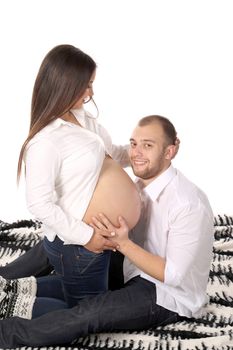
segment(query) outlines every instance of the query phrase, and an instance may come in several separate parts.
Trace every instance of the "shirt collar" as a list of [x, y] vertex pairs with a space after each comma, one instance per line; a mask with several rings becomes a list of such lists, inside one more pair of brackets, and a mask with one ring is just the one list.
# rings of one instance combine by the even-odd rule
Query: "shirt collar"
[[[86, 118], [87, 114], [85, 110], [82, 108], [83, 109], [79, 109], [71, 110], [73, 114], [76, 119], [81, 125], [82, 127], [86, 127]], [[64, 120], [65, 119], [59, 118], [57, 118], [49, 124], [48, 123], [48, 128], [49, 130], [53, 130], [58, 128], [62, 125], [68, 125], [72, 127], [76, 125], [72, 123]]]
[[73, 115], [80, 124], [82, 127], [86, 127], [86, 119], [87, 115], [86, 111], [82, 108], [80, 109], [72, 109], [71, 111]]
[[92, 120], [97, 119], [93, 117], [92, 114], [83, 108], [79, 108], [81, 109], [72, 109], [71, 111], [74, 116], [78, 122], [79, 122], [81, 126], [88, 129], [89, 121], [91, 118]]
[[171, 164], [170, 167], [160, 175], [148, 185], [144, 188], [144, 191], [148, 194], [152, 201], [156, 201], [161, 193], [171, 180], [176, 176], [177, 172], [177, 171]]
[[61, 118], [58, 118], [56, 119], [49, 124], [47, 125], [51, 128], [49, 129], [55, 129], [61, 126], [61, 125], [65, 125], [69, 123], [67, 122]]

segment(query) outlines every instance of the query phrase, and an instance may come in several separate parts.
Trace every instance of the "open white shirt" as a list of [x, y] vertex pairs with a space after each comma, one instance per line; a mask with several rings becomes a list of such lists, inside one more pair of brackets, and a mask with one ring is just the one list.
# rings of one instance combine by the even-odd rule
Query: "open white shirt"
[[35, 135], [28, 145], [25, 153], [26, 175], [26, 196], [27, 206], [29, 210], [35, 217], [43, 223], [43, 229], [44, 233], [50, 241], [53, 241], [56, 235], [67, 244], [76, 244], [85, 245], [90, 239], [93, 233], [93, 228], [82, 221], [97, 183], [105, 155], [108, 154], [123, 166], [129, 165], [128, 150], [128, 146], [117, 146], [113, 145], [110, 137], [106, 130], [91, 117], [84, 109], [72, 111], [74, 115], [82, 127], [73, 123], [67, 122], [60, 118], [52, 122]]
[[157, 299], [156, 303], [183, 316], [190, 317], [199, 317], [202, 312], [202, 307], [208, 302], [206, 290], [212, 256], [213, 239], [214, 235], [213, 220], [213, 214], [206, 195], [177, 170], [171, 166], [142, 191], [142, 195], [144, 202], [144, 210], [139, 222], [131, 232], [130, 238], [136, 243], [142, 245], [147, 251], [166, 259], [164, 284], [141, 271], [132, 263], [126, 258], [124, 264], [124, 268], [125, 282], [138, 274], [142, 277], [155, 283], [156, 287]]

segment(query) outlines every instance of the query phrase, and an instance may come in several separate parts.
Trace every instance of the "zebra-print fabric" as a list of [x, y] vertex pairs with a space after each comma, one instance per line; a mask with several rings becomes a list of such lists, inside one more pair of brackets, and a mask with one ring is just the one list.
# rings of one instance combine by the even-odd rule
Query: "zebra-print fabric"
[[[206, 315], [199, 319], [186, 319], [166, 326], [139, 332], [126, 332], [104, 333], [96, 335], [92, 335], [78, 340], [68, 347], [43, 347], [44, 350], [79, 349], [120, 349], [124, 350], [133, 349], [153, 350], [151, 349], [168, 350], [228, 350], [233, 349], [233, 216], [219, 215], [214, 218], [215, 232], [215, 240], [213, 250], [213, 260], [211, 266], [207, 291], [210, 299], [209, 303], [206, 307]], [[0, 221], [0, 265], [4, 265], [15, 259], [33, 246], [41, 239], [42, 235], [39, 222], [30, 220], [23, 220], [11, 224], [5, 223]], [[33, 348], [28, 347], [23, 349], [29, 350]]]

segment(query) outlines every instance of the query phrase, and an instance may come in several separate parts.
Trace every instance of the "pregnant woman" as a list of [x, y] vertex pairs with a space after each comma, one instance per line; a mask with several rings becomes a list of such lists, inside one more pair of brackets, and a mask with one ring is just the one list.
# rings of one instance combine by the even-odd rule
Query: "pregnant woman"
[[[61, 299], [68, 307], [72, 307], [83, 297], [104, 292], [108, 287], [108, 272], [111, 250], [115, 249], [114, 243], [110, 240], [111, 232], [104, 235], [100, 231], [92, 229], [91, 218], [101, 212], [107, 215], [112, 222], [116, 224], [119, 215], [124, 216], [130, 228], [135, 227], [140, 215], [140, 197], [133, 182], [121, 166], [128, 165], [128, 155], [126, 147], [112, 145], [111, 138], [103, 127], [83, 108], [83, 104], [93, 99], [93, 84], [96, 72], [96, 65], [92, 58], [74, 46], [68, 45], [59, 45], [52, 49], [43, 60], [36, 79], [32, 96], [30, 129], [29, 134], [21, 149], [18, 166], [18, 180], [20, 177], [23, 160], [25, 164], [26, 188], [26, 200], [29, 211], [43, 224], [44, 240], [44, 247], [50, 262], [56, 273], [55, 277], [38, 279], [37, 288], [32, 289], [31, 295], [35, 294], [30, 302], [25, 302], [29, 307], [24, 315], [25, 306], [22, 298], [2, 294], [1, 299], [2, 309], [9, 310], [1, 318], [19, 315], [28, 318], [36, 316], [53, 308], [51, 302], [46, 304], [46, 297]], [[36, 307], [39, 301], [44, 298], [44, 306]], [[7, 302], [14, 306], [12, 309], [4, 306]], [[59, 308], [59, 303], [54, 302], [54, 308]], [[35, 309], [39, 310], [32, 315], [33, 304]], [[34, 306], [35, 296], [39, 296]]]

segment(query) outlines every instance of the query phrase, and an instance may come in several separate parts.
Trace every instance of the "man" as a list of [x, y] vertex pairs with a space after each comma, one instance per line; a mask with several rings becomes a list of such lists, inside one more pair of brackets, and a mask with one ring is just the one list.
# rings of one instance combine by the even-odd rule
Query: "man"
[[119, 218], [119, 228], [114, 227], [107, 218], [102, 215], [93, 219], [93, 224], [101, 231], [114, 231], [116, 235], [112, 238], [117, 244], [117, 249], [125, 255], [124, 268], [125, 285], [121, 289], [110, 291], [91, 298], [86, 298], [71, 309], [54, 311], [32, 320], [16, 318], [7, 319], [0, 322], [0, 347], [4, 348], [28, 345], [33, 346], [60, 345], [72, 342], [76, 338], [92, 333], [119, 330], [139, 330], [176, 321], [179, 316], [192, 317], [199, 317], [202, 313], [202, 308], [207, 303], [206, 289], [212, 255], [213, 233], [213, 215], [206, 195], [170, 164], [176, 152], [176, 132], [174, 127], [168, 119], [158, 116], [149, 116], [140, 120], [130, 139], [130, 159], [134, 174], [138, 177], [137, 184], [141, 192], [143, 204], [143, 212], [139, 222], [129, 235], [127, 225], [123, 218]]

